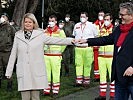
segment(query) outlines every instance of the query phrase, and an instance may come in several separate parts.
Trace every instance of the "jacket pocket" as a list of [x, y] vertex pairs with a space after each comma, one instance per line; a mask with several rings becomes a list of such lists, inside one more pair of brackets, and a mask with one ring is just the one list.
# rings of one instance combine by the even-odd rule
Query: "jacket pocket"
[[24, 73], [23, 75], [24, 71], [22, 65], [23, 67], [22, 63], [17, 63], [16, 66], [16, 70], [17, 78], [19, 78], [23, 77]]

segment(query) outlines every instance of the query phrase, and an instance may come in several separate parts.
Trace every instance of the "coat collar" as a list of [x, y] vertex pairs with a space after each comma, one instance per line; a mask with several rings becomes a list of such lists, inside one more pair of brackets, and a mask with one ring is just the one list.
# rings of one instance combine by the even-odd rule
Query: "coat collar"
[[33, 30], [31, 37], [29, 40], [26, 40], [24, 35], [24, 31], [20, 30], [17, 34], [16, 37], [27, 43], [30, 42], [30, 41], [38, 36], [44, 32], [41, 30]]

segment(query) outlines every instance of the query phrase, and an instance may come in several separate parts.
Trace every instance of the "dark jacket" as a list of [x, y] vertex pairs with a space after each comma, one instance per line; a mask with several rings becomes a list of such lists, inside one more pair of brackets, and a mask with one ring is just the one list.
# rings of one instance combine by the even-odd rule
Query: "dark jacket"
[[130, 30], [124, 42], [121, 47], [121, 48], [118, 53], [118, 47], [116, 46], [117, 42], [118, 39], [121, 33], [120, 28], [121, 27], [117, 27], [113, 32], [113, 33], [108, 36], [101, 37], [97, 38], [88, 39], [88, 45], [91, 46], [97, 46], [106, 45], [110, 45], [114, 44], [114, 52], [112, 64], [112, 68], [111, 81], [115, 80], [116, 81], [120, 83], [122, 85], [124, 85], [133, 84], [133, 76], [123, 76], [124, 73], [126, 69], [130, 66], [132, 66], [133, 68], [133, 28]]
[[72, 33], [73, 35], [73, 31], [75, 23], [72, 21], [68, 21], [70, 22], [66, 22], [64, 28], [63, 29], [66, 35], [66, 37], [73, 37]]
[[0, 52], [10, 52], [12, 47], [13, 43], [14, 36], [16, 31], [15, 30], [13, 27], [14, 26], [12, 26], [7, 23], [3, 23], [5, 24], [0, 24]]

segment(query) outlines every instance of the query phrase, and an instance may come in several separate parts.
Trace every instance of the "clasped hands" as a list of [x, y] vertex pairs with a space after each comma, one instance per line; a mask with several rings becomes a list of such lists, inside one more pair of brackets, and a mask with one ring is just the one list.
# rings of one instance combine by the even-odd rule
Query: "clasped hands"
[[73, 39], [72, 42], [74, 44], [78, 43], [79, 44], [87, 43], [87, 40], [85, 39]]

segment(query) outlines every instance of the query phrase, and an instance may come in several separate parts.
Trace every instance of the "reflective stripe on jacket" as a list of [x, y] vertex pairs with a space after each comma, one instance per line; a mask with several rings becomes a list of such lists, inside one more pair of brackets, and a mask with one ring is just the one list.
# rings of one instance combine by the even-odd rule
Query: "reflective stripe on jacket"
[[[104, 56], [111, 57], [113, 56], [113, 45], [108, 45], [104, 46], [100, 46], [99, 51], [99, 56], [103, 56], [104, 58]], [[100, 33], [98, 34], [101, 36], [106, 36], [112, 33], [113, 25], [109, 25], [111, 26], [108, 28], [103, 27]]]

